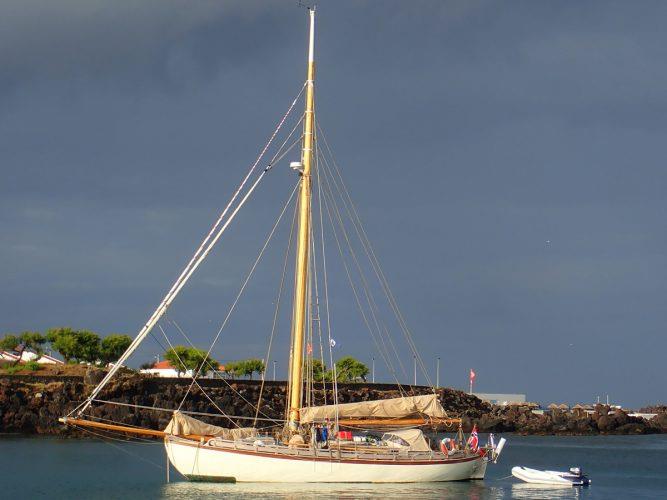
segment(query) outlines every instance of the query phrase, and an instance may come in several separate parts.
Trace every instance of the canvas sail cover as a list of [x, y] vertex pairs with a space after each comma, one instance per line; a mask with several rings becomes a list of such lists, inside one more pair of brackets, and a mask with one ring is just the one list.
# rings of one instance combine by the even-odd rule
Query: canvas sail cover
[[419, 414], [434, 417], [446, 418], [447, 415], [434, 393], [429, 395], [409, 396], [382, 400], [302, 408], [300, 414], [302, 423], [322, 422], [326, 419], [344, 418], [401, 418]]
[[165, 433], [179, 436], [189, 435], [212, 436], [232, 440], [255, 436], [257, 432], [255, 428], [242, 428], [230, 429], [208, 424], [199, 420], [184, 414], [179, 411], [175, 411], [170, 422], [164, 430]]
[[423, 433], [420, 429], [405, 429], [389, 432], [391, 433], [385, 433], [382, 438], [383, 440], [392, 438], [392, 436], [396, 436], [408, 443], [410, 451], [430, 451], [429, 445]]

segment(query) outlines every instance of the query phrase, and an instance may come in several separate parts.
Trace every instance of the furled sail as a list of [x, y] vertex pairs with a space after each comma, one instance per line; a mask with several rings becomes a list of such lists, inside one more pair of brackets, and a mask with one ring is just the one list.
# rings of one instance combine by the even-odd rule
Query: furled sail
[[356, 417], [361, 418], [369, 417], [380, 418], [400, 418], [415, 415], [424, 415], [437, 418], [446, 418], [447, 414], [439, 402], [435, 393], [430, 395], [410, 396], [382, 400], [302, 408], [300, 414], [300, 423], [309, 423], [321, 421], [327, 419]]
[[184, 436], [188, 435], [211, 436], [232, 440], [255, 436], [258, 431], [254, 428], [242, 428], [230, 429], [208, 424], [199, 420], [184, 414], [179, 411], [175, 411], [170, 422], [164, 430], [165, 433], [175, 435]]
[[393, 441], [398, 437], [399, 442], [407, 444], [410, 451], [415, 451], [426, 452], [430, 451], [430, 447], [423, 433], [420, 429], [404, 429], [402, 430], [395, 430], [389, 433], [385, 433], [382, 437], [383, 440]]

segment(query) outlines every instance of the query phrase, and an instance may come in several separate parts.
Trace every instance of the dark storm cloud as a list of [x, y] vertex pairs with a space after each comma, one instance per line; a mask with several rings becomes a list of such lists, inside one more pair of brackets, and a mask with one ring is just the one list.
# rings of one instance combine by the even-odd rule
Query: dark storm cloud
[[[56, 2], [41, 0], [9, 1], [3, 3], [0, 30], [3, 42], [0, 49], [0, 62], [3, 68], [0, 86], [6, 92], [40, 81], [54, 80], [94, 79], [96, 85], [137, 87], [160, 84], [177, 85], [191, 78], [209, 77], [227, 68], [244, 65], [250, 53], [255, 59], [274, 45], [271, 40], [284, 37], [279, 24], [271, 21], [277, 10], [261, 2], [165, 1], [120, 2], [67, 0]], [[271, 27], [264, 37], [242, 37], [259, 22]]]
[[[667, 96], [666, 40], [663, 24], [667, 7], [661, 2], [380, 2], [323, 2], [318, 8], [318, 117], [340, 161], [369, 232], [422, 351], [443, 356], [442, 381], [463, 387], [469, 366], [476, 367], [480, 391], [527, 392], [530, 399], [588, 400], [607, 392], [631, 405], [666, 399], [665, 388], [643, 389], [646, 380], [657, 380], [664, 349], [667, 236], [665, 231], [667, 178], [664, 167]], [[41, 2], [3, 2], [0, 18], [0, 228], [0, 261], [3, 267], [0, 311], [7, 331], [69, 324], [103, 331], [132, 331], [143, 322], [229, 195], [301, 85], [305, 69], [305, 14], [294, 2]], [[276, 168], [172, 313], [204, 344], [228, 306], [294, 180], [285, 168]], [[279, 244], [269, 255], [216, 355], [222, 359], [262, 354], [283, 251]], [[343, 352], [369, 358], [373, 350], [351, 302], [336, 298], [334, 324]], [[340, 275], [332, 279], [336, 297], [349, 294]], [[138, 356], [147, 358], [159, 349], [151, 344]]]

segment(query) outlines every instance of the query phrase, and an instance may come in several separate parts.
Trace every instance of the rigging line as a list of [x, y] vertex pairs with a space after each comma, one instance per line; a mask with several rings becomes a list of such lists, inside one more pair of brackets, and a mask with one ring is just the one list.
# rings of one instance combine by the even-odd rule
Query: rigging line
[[294, 140], [288, 148], [277, 158], [276, 162], [278, 162], [284, 158], [293, 148], [301, 142], [301, 138], [299, 138]]
[[[315, 149], [316, 153], [315, 160], [315, 167], [317, 187], [317, 193], [319, 217], [322, 257], [323, 278], [327, 325], [328, 346], [330, 362], [330, 367], [333, 368], [333, 349], [331, 340], [331, 327], [329, 301], [328, 290], [328, 278], [326, 262], [325, 242], [324, 233], [322, 202], [322, 195], [320, 174], [319, 153], [319, 141], [317, 138], [317, 128], [315, 131]], [[325, 390], [325, 401], [326, 399], [326, 388]]]
[[[165, 296], [160, 304], [117, 362], [95, 388], [87, 400], [71, 412], [68, 416], [77, 411], [80, 416], [89, 405], [87, 401], [95, 397], [110, 380], [143, 340], [164, 313], [193, 273], [219, 238], [247, 198], [247, 194], [242, 200], [225, 224], [214, 238], [213, 235], [218, 229], [224, 218], [268, 149], [307, 86], [305, 81], [299, 92], [280, 121], [262, 150], [223, 211], [214, 224], [186, 266]], [[270, 165], [263, 170], [260, 180], [270, 167]], [[204, 249], [213, 237], [213, 242], [205, 251]], [[256, 182], [248, 194], [255, 188]]]
[[369, 308], [374, 323], [378, 331], [378, 335], [386, 352], [387, 359], [391, 358], [386, 346], [382, 332], [384, 330], [403, 374], [407, 379], [407, 373], [400, 357], [397, 352], [392, 339], [382, 321], [377, 319], [380, 312], [366, 279], [347, 232], [341, 215], [336, 202], [333, 190], [331, 189], [330, 180], [331, 175], [326, 158], [322, 157], [323, 163], [323, 174], [324, 184], [329, 191], [329, 195], [334, 205], [334, 214], [338, 216], [338, 221], [346, 241], [352, 257], [362, 282], [362, 286]]
[[287, 248], [285, 253], [285, 257], [283, 267], [278, 294], [276, 301], [276, 305], [272, 322], [272, 326], [268, 346], [265, 364], [256, 410], [254, 426], [256, 425], [257, 418], [260, 410], [264, 387], [265, 379], [265, 375], [268, 368], [274, 335], [275, 334], [284, 285], [288, 263], [289, 256], [292, 244], [292, 240], [296, 223], [297, 205], [295, 202], [295, 208], [290, 229]]
[[[254, 420], [254, 417], [230, 415], [223, 415], [218, 413], [202, 412], [183, 410], [178, 410], [174, 408], [166, 408], [151, 406], [111, 401], [94, 399], [93, 402], [105, 404], [111, 404], [121, 406], [158, 411], [167, 412], [172, 413], [176, 411], [180, 411], [180, 413], [191, 415], [205, 416], [219, 418], [232, 418], [242, 420]], [[283, 420], [279, 419], [258, 417], [257, 420], [264, 421], [269, 421], [277, 423], [284, 422]]]
[[[298, 182], [292, 191], [279, 216], [271, 230], [258, 256], [250, 270], [240, 290], [212, 343], [208, 350], [204, 361], [207, 359], [220, 336], [236, 306], [255, 270], [275, 232], [286, 210], [298, 188], [299, 184]], [[180, 409], [192, 388], [193, 384], [191, 384], [179, 406]]]
[[[404, 377], [408, 379], [407, 372], [401, 358], [398, 353], [392, 337], [389, 333], [385, 324], [379, 316], [380, 312], [369, 285], [362, 270], [359, 262], [353, 249], [352, 244], [344, 228], [344, 224], [336, 203], [336, 209], [340, 225], [349, 247], [352, 256], [362, 280], [362, 286], [372, 317], [374, 323], [377, 329], [380, 342], [385, 354], [385, 362], [392, 358], [389, 350], [386, 345], [388, 342], [396, 360]], [[322, 171], [324, 180], [329, 192], [329, 196], [335, 201], [333, 190], [331, 188], [329, 178], [331, 174], [325, 158], [323, 158], [323, 163], [324, 167]], [[394, 370], [393, 364], [390, 370]], [[410, 390], [414, 395], [414, 390]], [[397, 377], [394, 371], [395, 379]], [[385, 343], [385, 336], [387, 340]]]
[[[209, 396], [195, 379], [196, 374], [194, 372], [192, 378], [193, 381], [201, 391], [204, 395], [219, 412], [223, 416], [227, 418], [233, 425], [240, 427], [237, 423], [228, 416]], [[186, 369], [187, 368], [168, 338], [165, 331], [162, 327], [162, 325], [158, 324], [158, 327], [162, 333], [170, 347], [171, 351], [176, 355], [179, 365]], [[203, 364], [199, 367], [200, 371], [203, 367]]]
[[[347, 244], [354, 263], [360, 276], [365, 297], [368, 304], [370, 314], [377, 330], [377, 334], [382, 346], [385, 350], [385, 354], [384, 358], [386, 363], [391, 357], [387, 350], [382, 334], [382, 330], [375, 311], [379, 312], [369, 286], [355, 252], [346, 230], [332, 190], [328, 179], [326, 175], [327, 169], [326, 161], [323, 157], [324, 163], [323, 176], [324, 184], [328, 191], [334, 209], [334, 213], [337, 217], [338, 224]], [[398, 354], [396, 353], [397, 360], [406, 377], [405, 370]], [[380, 350], [380, 343], [377, 348]], [[391, 371], [394, 367], [389, 367]]]
[[408, 344], [419, 362], [422, 371], [430, 386], [435, 390], [429, 376], [426, 368], [414, 342], [412, 335], [400, 309], [386, 277], [377, 257], [359, 216], [358, 212], [342, 177], [341, 171], [337, 163], [319, 123], [317, 123], [317, 127], [321, 133], [335, 169], [358, 225], [353, 220], [353, 224], [372, 264], [377, 277], [397, 318], [406, 338]]
[[[237, 423], [228, 416], [210, 397], [204, 390], [199, 383], [195, 379], [193, 375], [193, 381], [204, 395], [219, 412], [222, 416], [227, 418], [231, 423], [237, 427], [241, 427]], [[176, 356], [180, 365], [187, 368], [175, 349], [169, 340], [162, 326], [158, 324], [158, 326], [170, 347], [172, 351]]]
[[[324, 357], [322, 337], [321, 318], [319, 295], [318, 282], [317, 266], [316, 249], [313, 224], [311, 224], [311, 254], [313, 262], [313, 278], [315, 298], [315, 305], [317, 317], [317, 331], [320, 349], [320, 361], [322, 364], [322, 370], [324, 370]], [[327, 405], [326, 396], [326, 381], [324, 375], [324, 371], [322, 371], [322, 380], [324, 399], [324, 405]], [[314, 366], [312, 367], [313, 373], [312, 375], [314, 379]]]
[[[87, 399], [88, 401], [96, 397], [103, 388], [130, 356], [139, 344], [146, 336], [164, 314], [175, 297], [201, 263], [205, 259], [234, 218], [267, 173], [271, 168], [271, 166], [267, 166], [258, 177], [244, 196], [231, 214], [204, 251], [197, 259], [178, 286], [171, 297], [167, 298], [162, 302], [149, 321], [142, 329], [139, 335], [134, 339], [132, 343], [102, 380], [95, 388]], [[78, 415], [81, 415], [89, 405], [87, 401], [78, 411]]]
[[430, 377], [412, 337], [410, 330], [406, 322], [390, 287], [387, 279], [376, 255], [362, 223], [353, 201], [345, 184], [340, 170], [329, 145], [319, 123], [318, 122], [317, 126], [322, 136], [343, 189], [341, 190], [334, 178], [333, 180], [335, 185], [340, 194], [343, 199], [346, 210], [361, 242], [365, 252], [384, 291], [390, 306], [394, 312], [410, 348], [418, 361], [423, 374], [427, 380], [428, 384], [433, 387]]
[[[116, 373], [143, 340], [167, 309], [189, 278], [209, 252], [211, 247], [216, 243], [219, 238], [259, 181], [258, 179], [247, 194], [241, 201], [222, 228], [218, 232], [210, 245], [208, 243], [250, 177], [264, 155], [298, 100], [306, 85], [305, 82], [300, 91], [279, 123], [265, 146], [227, 205], [178, 278], [147, 322], [118, 361], [93, 391], [88, 399], [94, 398]], [[77, 408], [73, 411], [79, 410], [79, 416], [87, 408], [88, 403], [84, 402], [81, 409]], [[271, 166], [265, 168], [260, 177], [260, 180]]]
[[[375, 344], [380, 354], [390, 370], [390, 371], [394, 372], [384, 352], [380, 347], [375, 334], [369, 322], [364, 308], [358, 294], [343, 252], [335, 227], [335, 223], [329, 207], [331, 203], [327, 198], [325, 192], [324, 201], [325, 207], [331, 223], [332, 225], [332, 230], [339, 252], [342, 261], [345, 269], [348, 280], [364, 323], [368, 329]], [[398, 384], [398, 378], [394, 375], [397, 382]]]
[[[226, 384], [228, 388], [240, 398], [247, 404], [254, 408], [254, 405], [237, 390], [234, 387], [220, 372], [219, 370], [212, 365], [208, 359], [206, 361], [208, 367], [218, 378], [220, 380]], [[176, 321], [175, 319], [168, 319], [174, 325], [184, 338], [191, 347], [196, 348], [194, 344], [184, 331]], [[267, 416], [264, 412], [260, 412], [262, 415]]]
[[[367, 318], [363, 307], [350, 273], [349, 268], [343, 254], [342, 247], [339, 240], [329, 206], [329, 202], [325, 193], [324, 199], [324, 205], [332, 227], [332, 232], [338, 248], [348, 280], [363, 320], [369, 330], [371, 337], [375, 343], [381, 356], [385, 362], [388, 368], [393, 375], [400, 391], [401, 386], [391, 364], [380, 347], [378, 342]], [[334, 394], [336, 394], [336, 385], [334, 385]]]
[[[71, 425], [79, 430], [95, 436], [99, 438], [104, 442], [109, 445], [135, 458], [137, 458], [150, 464], [160, 469], [164, 469], [164, 467], [135, 453], [129, 451], [118, 445], [116, 445], [109, 441], [110, 440], [120, 441], [126, 443], [129, 441], [104, 435], [76, 425], [70, 424]], [[155, 442], [154, 445], [158, 445], [161, 443]]]
[[[317, 271], [317, 248], [315, 234], [315, 226], [319, 221], [311, 218], [311, 234], [312, 256], [314, 264], [314, 278], [317, 314], [318, 321], [317, 324], [317, 330], [320, 347], [320, 359], [322, 366], [322, 380], [323, 404], [327, 405], [327, 388], [326, 383], [324, 353], [322, 337], [322, 326], [319, 291], [319, 281]], [[315, 161], [314, 164], [316, 175], [316, 182], [319, 182], [317, 171], [319, 167], [318, 162], [318, 150], [317, 137], [315, 132], [314, 137]], [[327, 270], [323, 268], [323, 275]], [[320, 206], [318, 198], [318, 205]], [[324, 260], [322, 265], [324, 266]]]
[[[397, 385], [398, 389], [402, 396], [406, 394], [401, 383], [400, 382], [394, 366], [390, 360], [391, 356], [385, 342], [377, 317], [373, 308], [370, 298], [372, 298], [367, 287], [362, 282], [361, 286], [369, 308], [369, 313], [378, 332], [375, 332], [368, 322], [367, 326], [375, 344], [378, 352], [392, 375]], [[394, 347], [394, 352], [404, 373], [406, 372]], [[358, 305], [361, 311], [363, 308], [360, 299]], [[345, 232], [344, 228], [340, 230]]]
[[[268, 164], [274, 165], [284, 157], [284, 154], [278, 158], [281, 152], [285, 145], [289, 140], [302, 122], [304, 117], [303, 112], [297, 121], [295, 125], [290, 132], [286, 138], [280, 146]], [[298, 138], [301, 140], [301, 137]]]
[[[119, 421], [115, 421], [110, 419], [99, 417], [92, 415], [88, 415], [88, 418], [99, 421], [104, 422], [108, 422], [115, 425], [121, 425], [132, 428], [138, 429], [142, 429], [142, 427], [131, 424], [129, 424]], [[131, 441], [136, 441], [136, 444], [156, 444], [155, 440], [153, 439], [142, 438], [137, 436], [133, 436]]]
[[[345, 208], [365, 251], [370, 253], [368, 257], [376, 273], [382, 270], [378, 260], [374, 253], [369, 239], [364, 229], [363, 225], [347, 188], [342, 178], [342, 175], [331, 150], [326, 142], [326, 138], [323, 136], [334, 167], [343, 189], [338, 184], [334, 175], [330, 173], [331, 178], [344, 203]], [[324, 157], [327, 168], [331, 173], [335, 170], [330, 168]], [[383, 287], [387, 279], [383, 280], [378, 276]], [[399, 319], [399, 324], [403, 327], [405, 323], [401, 324]], [[320, 126], [321, 133], [323, 133]], [[375, 267], [377, 265], [377, 271]]]

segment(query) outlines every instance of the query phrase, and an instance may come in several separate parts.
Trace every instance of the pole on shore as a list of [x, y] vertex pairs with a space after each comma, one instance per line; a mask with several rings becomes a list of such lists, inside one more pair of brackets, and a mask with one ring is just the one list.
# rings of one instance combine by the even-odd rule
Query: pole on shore
[[274, 360], [273, 363], [273, 380], [275, 383], [276, 379], [276, 360]]
[[375, 359], [376, 358], [372, 357], [372, 383], [375, 383]]
[[439, 356], [435, 359], [437, 360], [436, 365], [436, 388], [439, 388], [440, 386], [439, 381], [440, 363], [440, 356]]
[[414, 374], [414, 381], [413, 385], [416, 386], [417, 384], [417, 368], [416, 355], [413, 355]]

